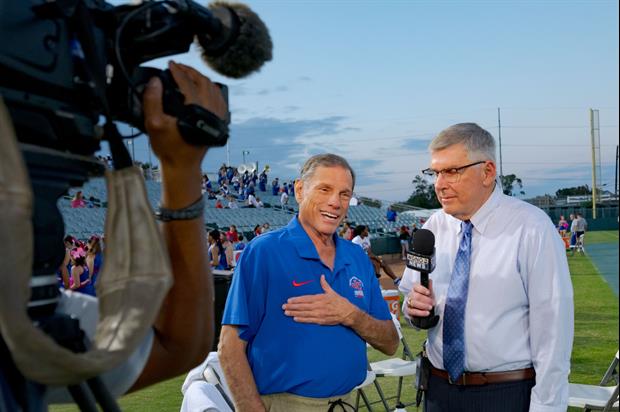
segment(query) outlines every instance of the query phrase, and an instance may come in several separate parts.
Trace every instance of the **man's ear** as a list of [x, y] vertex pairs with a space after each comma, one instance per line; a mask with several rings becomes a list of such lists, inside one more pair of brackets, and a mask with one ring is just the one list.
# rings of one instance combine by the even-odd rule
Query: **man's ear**
[[294, 183], [294, 192], [297, 203], [301, 203], [303, 199], [303, 181], [300, 179], [296, 179]]
[[487, 161], [484, 166], [483, 170], [485, 175], [483, 182], [483, 185], [486, 187], [493, 185], [497, 176], [497, 171], [495, 162], [491, 161]]

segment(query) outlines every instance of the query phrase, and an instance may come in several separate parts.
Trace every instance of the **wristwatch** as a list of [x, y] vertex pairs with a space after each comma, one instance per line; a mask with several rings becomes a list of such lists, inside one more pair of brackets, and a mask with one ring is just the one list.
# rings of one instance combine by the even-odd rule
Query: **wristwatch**
[[189, 220], [197, 218], [202, 216], [205, 206], [204, 197], [201, 195], [197, 201], [186, 207], [181, 209], [170, 209], [159, 207], [155, 214], [155, 219], [165, 222], [176, 220]]

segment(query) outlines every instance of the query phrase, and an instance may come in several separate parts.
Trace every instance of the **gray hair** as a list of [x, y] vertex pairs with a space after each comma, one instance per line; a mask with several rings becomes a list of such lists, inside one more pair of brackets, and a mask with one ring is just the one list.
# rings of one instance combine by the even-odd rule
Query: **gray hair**
[[310, 157], [303, 165], [300, 172], [300, 179], [305, 182], [308, 182], [313, 176], [318, 167], [334, 167], [338, 166], [350, 171], [352, 178], [352, 188], [355, 188], [355, 173], [347, 161], [347, 160], [342, 157], [335, 154], [327, 153], [325, 154], [320, 154]]
[[475, 123], [460, 123], [449, 127], [440, 132], [431, 142], [429, 146], [429, 151], [434, 151], [441, 150], [456, 144], [463, 144], [471, 161], [476, 159], [472, 158], [479, 154], [486, 160], [496, 161], [495, 159], [496, 147], [494, 138], [490, 133]]

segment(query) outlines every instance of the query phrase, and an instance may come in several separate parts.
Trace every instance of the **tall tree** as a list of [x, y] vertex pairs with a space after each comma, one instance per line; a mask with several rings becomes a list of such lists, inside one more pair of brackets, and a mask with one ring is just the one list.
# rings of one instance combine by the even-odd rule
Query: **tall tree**
[[526, 193], [523, 190], [522, 180], [514, 174], [507, 175], [501, 176], [501, 181], [503, 189], [503, 193], [509, 196], [514, 196], [518, 194], [523, 195]]
[[434, 185], [430, 183], [423, 177], [417, 174], [411, 183], [414, 185], [414, 191], [406, 203], [413, 206], [430, 209], [440, 208], [440, 205], [435, 194]]
[[562, 198], [568, 196], [591, 195], [591, 190], [588, 185], [584, 185], [580, 186], [558, 189], [555, 194], [557, 198]]

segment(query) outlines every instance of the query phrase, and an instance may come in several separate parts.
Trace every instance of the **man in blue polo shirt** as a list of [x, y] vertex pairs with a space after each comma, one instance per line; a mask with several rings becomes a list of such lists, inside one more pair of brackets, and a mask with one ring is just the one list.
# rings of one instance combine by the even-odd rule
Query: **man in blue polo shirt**
[[398, 336], [383, 298], [371, 264], [361, 248], [336, 236], [335, 232], [346, 215], [354, 184], [354, 173], [344, 158], [331, 154], [312, 156], [303, 166], [300, 179], [295, 182], [295, 195], [299, 205], [299, 214], [285, 227], [260, 236], [247, 245], [236, 268], [223, 317], [219, 349], [220, 360], [238, 412], [251, 411], [289, 412], [302, 411], [326, 411], [333, 404], [351, 403], [351, 390], [365, 379], [367, 366], [366, 343], [391, 356], [398, 346]]

